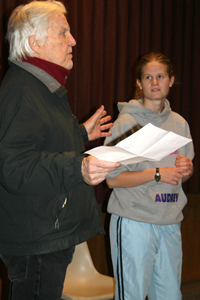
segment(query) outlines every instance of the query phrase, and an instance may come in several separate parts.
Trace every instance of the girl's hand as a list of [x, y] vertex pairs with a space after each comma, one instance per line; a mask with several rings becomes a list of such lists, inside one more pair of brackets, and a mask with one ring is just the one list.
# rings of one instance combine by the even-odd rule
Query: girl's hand
[[182, 168], [183, 170], [182, 174], [184, 175], [183, 180], [184, 181], [185, 181], [192, 175], [193, 171], [193, 163], [191, 159], [189, 158], [187, 158], [183, 156], [177, 156], [175, 164], [177, 168]]
[[160, 168], [160, 173], [161, 177], [160, 181], [162, 181], [162, 182], [174, 185], [178, 185], [179, 182], [181, 178], [184, 178], [184, 170], [185, 169], [176, 167], [177, 168], [171, 167], [163, 167], [165, 168]]

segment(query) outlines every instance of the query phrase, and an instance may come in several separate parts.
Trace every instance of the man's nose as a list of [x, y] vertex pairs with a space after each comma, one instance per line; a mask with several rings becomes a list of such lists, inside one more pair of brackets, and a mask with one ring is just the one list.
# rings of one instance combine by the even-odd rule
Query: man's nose
[[70, 35], [70, 39], [69, 43], [71, 47], [72, 45], [72, 47], [76, 45], [76, 41], [72, 35], [71, 33]]

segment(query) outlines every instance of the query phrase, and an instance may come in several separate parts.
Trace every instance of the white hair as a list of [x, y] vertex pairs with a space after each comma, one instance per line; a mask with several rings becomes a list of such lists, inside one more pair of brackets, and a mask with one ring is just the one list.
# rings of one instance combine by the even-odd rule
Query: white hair
[[34, 50], [30, 47], [29, 42], [29, 36], [35, 35], [37, 40], [45, 41], [47, 33], [52, 16], [56, 14], [61, 12], [65, 15], [67, 13], [66, 9], [62, 3], [58, 1], [46, 0], [48, 1], [33, 1], [26, 5], [21, 5], [16, 8], [11, 15], [8, 23], [7, 38], [9, 42], [10, 48], [9, 55], [9, 59], [19, 61], [21, 61], [23, 57], [34, 57]]

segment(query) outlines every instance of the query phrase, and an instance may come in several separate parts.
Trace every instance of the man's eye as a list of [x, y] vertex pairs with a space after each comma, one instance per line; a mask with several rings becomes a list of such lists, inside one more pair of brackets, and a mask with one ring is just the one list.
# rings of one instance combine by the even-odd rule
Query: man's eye
[[149, 79], [151, 79], [151, 75], [150, 77], [149, 75], [144, 78], [148, 80]]
[[162, 75], [158, 75], [158, 78], [164, 78], [164, 76]]

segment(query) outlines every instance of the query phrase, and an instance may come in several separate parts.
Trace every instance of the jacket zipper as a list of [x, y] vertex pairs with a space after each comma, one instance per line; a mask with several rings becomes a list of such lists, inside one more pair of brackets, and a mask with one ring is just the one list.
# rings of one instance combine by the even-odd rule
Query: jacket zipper
[[57, 218], [55, 222], [55, 229], [59, 229], [60, 226], [59, 221], [60, 217], [65, 206], [67, 202], [67, 197], [66, 197], [62, 206], [62, 208], [60, 212], [58, 217]]

